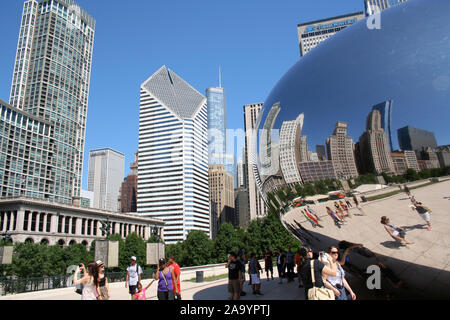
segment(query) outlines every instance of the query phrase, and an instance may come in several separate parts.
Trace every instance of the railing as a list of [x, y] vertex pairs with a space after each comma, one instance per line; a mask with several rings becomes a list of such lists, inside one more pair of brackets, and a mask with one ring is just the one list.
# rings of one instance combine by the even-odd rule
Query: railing
[[[63, 288], [74, 287], [72, 283], [73, 276], [69, 275], [59, 275], [55, 276], [42, 277], [30, 278], [6, 279], [0, 279], [0, 296], [4, 296], [4, 295], [39, 291]], [[105, 272], [109, 282], [124, 282], [126, 278], [126, 272]], [[154, 277], [155, 270], [144, 270], [141, 279], [149, 279]]]

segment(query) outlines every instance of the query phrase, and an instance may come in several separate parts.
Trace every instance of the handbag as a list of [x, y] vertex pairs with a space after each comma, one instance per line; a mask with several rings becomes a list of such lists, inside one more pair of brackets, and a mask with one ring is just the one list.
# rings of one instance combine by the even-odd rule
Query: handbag
[[315, 286], [314, 265], [314, 260], [311, 260], [310, 264], [311, 266], [311, 272], [313, 287], [308, 290], [308, 300], [335, 300], [335, 296], [333, 291], [329, 289], [324, 287], [320, 287], [320, 288]]

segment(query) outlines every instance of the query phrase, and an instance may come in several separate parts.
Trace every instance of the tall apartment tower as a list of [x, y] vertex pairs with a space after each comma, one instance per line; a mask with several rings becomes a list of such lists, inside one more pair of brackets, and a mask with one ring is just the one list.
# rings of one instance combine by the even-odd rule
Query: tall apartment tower
[[378, 12], [381, 12], [391, 7], [407, 2], [409, 0], [364, 0], [366, 15], [367, 16], [372, 15]]
[[267, 214], [267, 209], [265, 203], [258, 190], [255, 178], [255, 169], [251, 164], [255, 163], [256, 155], [253, 155], [251, 151], [254, 148], [251, 148], [250, 144], [254, 130], [256, 130], [256, 121], [259, 113], [264, 103], [257, 103], [253, 104], [244, 105], [244, 117], [245, 139], [245, 155], [247, 167], [247, 181], [249, 200], [249, 208], [248, 212], [249, 214], [244, 220], [241, 225], [242, 226], [247, 227], [250, 221], [257, 218], [261, 218]]
[[54, 126], [54, 170], [55, 174], [54, 191], [49, 198], [61, 202], [70, 203], [73, 199], [80, 196], [81, 187], [87, 111], [95, 26], [95, 20], [72, 0], [43, 0], [39, 2], [35, 0], [29, 0], [24, 3], [10, 96], [10, 104], [43, 120], [48, 121]]
[[96, 208], [111, 211], [118, 211], [118, 205], [117, 201], [124, 174], [124, 155], [109, 148], [90, 151], [88, 175], [88, 191], [94, 192], [94, 203], [93, 207]]
[[313, 49], [318, 45], [340, 31], [351, 25], [352, 25], [365, 18], [363, 11], [355, 13], [324, 19], [298, 24], [297, 28], [300, 52], [300, 55], [303, 56]]
[[347, 135], [347, 123], [338, 121], [332, 136], [329, 137], [326, 141], [328, 159], [332, 161], [335, 172], [339, 179], [349, 179], [358, 176], [358, 173], [355, 161], [353, 146], [353, 139]]
[[130, 165], [130, 171], [128, 175], [124, 180], [120, 188], [119, 196], [118, 200], [119, 204], [119, 211], [123, 213], [137, 212], [137, 185], [138, 163], [138, 152], [135, 152], [135, 160]]
[[141, 85], [140, 98], [138, 189], [137, 209], [139, 214], [161, 219], [166, 223], [164, 229], [164, 238], [167, 244], [185, 240], [189, 230], [202, 230], [210, 236], [210, 218], [208, 172], [208, 153], [207, 102], [206, 98], [171, 70], [163, 66]]
[[360, 138], [359, 141], [359, 154], [361, 158], [361, 166], [364, 172], [369, 172], [379, 174], [383, 173], [390, 174], [395, 174], [395, 167], [390, 154], [388, 138], [384, 130], [381, 126], [381, 115], [378, 110], [374, 110], [367, 116], [366, 130]]
[[239, 188], [245, 188], [246, 186], [245, 168], [245, 164], [242, 159], [243, 158], [239, 158], [237, 162], [236, 171], [236, 187]]
[[377, 110], [380, 112], [381, 116], [381, 126], [384, 130], [388, 137], [390, 149], [392, 152], [394, 149], [392, 139], [391, 124], [392, 120], [392, 116], [393, 100], [389, 100], [378, 104], [372, 107], [372, 110]]
[[[210, 197], [210, 201], [215, 203], [217, 206], [216, 218], [217, 216], [218, 228], [222, 224], [227, 222], [237, 226], [234, 209], [235, 205], [234, 189], [233, 176], [226, 172], [224, 165], [209, 165], [209, 177]], [[214, 240], [215, 236], [213, 233], [212, 237]]]

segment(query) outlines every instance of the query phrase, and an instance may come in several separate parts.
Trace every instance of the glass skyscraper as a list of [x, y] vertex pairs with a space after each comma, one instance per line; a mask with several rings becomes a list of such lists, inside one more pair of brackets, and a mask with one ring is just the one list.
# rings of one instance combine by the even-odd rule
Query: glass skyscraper
[[95, 26], [95, 20], [72, 0], [28, 0], [24, 4], [11, 89], [10, 104], [15, 107], [52, 124], [54, 128], [54, 149], [52, 153], [52, 167], [54, 190], [47, 196], [51, 199], [62, 202], [71, 203], [74, 197], [79, 197], [81, 188], [84, 146], [89, 89]]
[[387, 136], [389, 141], [390, 151], [394, 150], [392, 139], [391, 127], [392, 117], [392, 111], [393, 103], [392, 99], [387, 101], [383, 102], [376, 105], [372, 107], [372, 110], [377, 110], [380, 112], [381, 116], [381, 126], [384, 130]]
[[227, 154], [227, 145], [226, 136], [227, 124], [226, 105], [225, 90], [221, 87], [214, 87], [206, 89], [206, 94], [208, 109], [208, 136], [209, 158], [209, 164], [213, 165], [218, 164], [224, 164], [226, 171], [232, 175], [234, 175], [234, 157]]
[[366, 0], [364, 1], [365, 5], [366, 13], [367, 16], [375, 14], [377, 11], [378, 8], [380, 12], [391, 7], [396, 6], [403, 3], [409, 1], [407, 0]]

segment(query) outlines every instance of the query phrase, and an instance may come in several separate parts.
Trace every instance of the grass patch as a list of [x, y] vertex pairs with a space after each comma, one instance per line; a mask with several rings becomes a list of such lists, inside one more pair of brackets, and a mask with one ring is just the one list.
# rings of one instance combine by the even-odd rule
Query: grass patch
[[[367, 197], [368, 202], [369, 201], [372, 201], [381, 199], [389, 197], [400, 193], [404, 193], [404, 191], [402, 190], [398, 190], [384, 194], [378, 195], [371, 197]], [[440, 183], [438, 182], [429, 182], [427, 183], [422, 185], [411, 187], [408, 189], [412, 190], [428, 186], [433, 184]], [[439, 181], [442, 182], [444, 181]]]
[[[204, 278], [204, 281], [207, 282], [219, 280], [223, 279], [228, 278], [228, 273], [225, 273], [225, 274], [213, 276], [207, 277]], [[184, 281], [192, 282], [196, 282], [196, 278], [192, 278], [193, 279], [185, 280]]]

